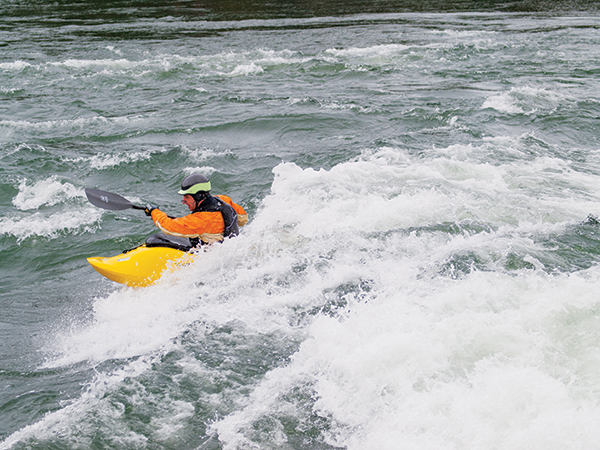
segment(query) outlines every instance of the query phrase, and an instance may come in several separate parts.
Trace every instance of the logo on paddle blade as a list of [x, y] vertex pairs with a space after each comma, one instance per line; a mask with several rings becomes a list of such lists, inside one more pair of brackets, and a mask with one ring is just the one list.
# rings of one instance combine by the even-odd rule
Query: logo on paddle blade
[[108, 203], [109, 202], [108, 197], [104, 196], [100, 196], [100, 199], [106, 203]]

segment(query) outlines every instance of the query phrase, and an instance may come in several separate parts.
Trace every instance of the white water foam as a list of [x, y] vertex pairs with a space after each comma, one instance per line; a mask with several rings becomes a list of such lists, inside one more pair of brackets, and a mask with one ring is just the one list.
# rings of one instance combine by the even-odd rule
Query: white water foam
[[[518, 190], [502, 182], [483, 185], [483, 180], [494, 174], [500, 181], [507, 177], [506, 168], [459, 165], [463, 171], [447, 171], [448, 161], [413, 163], [408, 174], [400, 167], [388, 167], [379, 153], [369, 160], [343, 164], [329, 171], [302, 170], [292, 165], [279, 165], [272, 195], [265, 200], [265, 209], [254, 224], [269, 225], [268, 212], [279, 215], [279, 225], [323, 247], [323, 255], [333, 248], [331, 233], [342, 233], [347, 251], [337, 246], [328, 271], [309, 279], [301, 295], [308, 299], [325, 291], [326, 279], [332, 284], [359, 277], [373, 280], [366, 302], [351, 297], [347, 313], [340, 317], [319, 316], [308, 329], [310, 335], [289, 366], [270, 372], [238, 411], [211, 426], [227, 450], [258, 446], [253, 427], [270, 417], [295, 413], [287, 398], [298, 386], [311, 390], [317, 400], [312, 411], [332, 424], [327, 443], [349, 449], [441, 449], [472, 448], [535, 449], [594, 448], [600, 434], [595, 424], [600, 417], [600, 361], [595, 348], [600, 332], [589, 323], [598, 323], [597, 304], [600, 270], [596, 267], [580, 273], [551, 276], [538, 269], [509, 273], [476, 271], [460, 279], [418, 277], [419, 269], [439, 259], [436, 252], [495, 245], [509, 249], [519, 243], [512, 235], [502, 239], [501, 233], [440, 239], [408, 236], [375, 243], [361, 238], [360, 232], [389, 229], [460, 217], [457, 201], [449, 192], [468, 194], [469, 205], [491, 191], [490, 197], [471, 210], [475, 218], [502, 223], [515, 235], [522, 226], [514, 215], [525, 212], [504, 207], [491, 213], [486, 210], [498, 208], [498, 198], [514, 206], [524, 200]], [[425, 179], [452, 181], [453, 190], [431, 190], [404, 209], [407, 198], [421, 190]], [[563, 211], [555, 216], [567, 217], [577, 209], [571, 202], [549, 202]], [[269, 438], [277, 445], [285, 446], [285, 436], [274, 428]], [[545, 176], [543, 159], [532, 165], [539, 177]], [[525, 225], [540, 230], [563, 225], [536, 223]], [[528, 208], [537, 209], [548, 199], [531, 199]], [[564, 178], [577, 185], [579, 175], [570, 171]], [[345, 226], [359, 232], [351, 242]], [[394, 189], [404, 201], [394, 206]], [[582, 330], [593, 335], [583, 341], [578, 337]], [[429, 206], [428, 212], [416, 206], [423, 203]], [[360, 218], [351, 213], [361, 208]], [[417, 185], [411, 194], [411, 181]]]
[[[449, 148], [431, 157], [417, 159], [398, 149], [387, 148], [325, 170], [304, 169], [286, 162], [276, 167], [272, 191], [241, 236], [203, 253], [197, 263], [177, 271], [156, 286], [139, 290], [123, 288], [95, 301], [92, 322], [55, 333], [47, 348], [47, 367], [66, 367], [87, 361], [94, 366], [110, 360], [129, 360], [125, 372], [161, 357], [178, 346], [178, 337], [186, 331], [201, 339], [208, 329], [236, 322], [249, 334], [285, 333], [305, 335], [304, 342], [288, 364], [272, 370], [250, 391], [228, 392], [238, 406], [233, 413], [212, 422], [211, 429], [225, 449], [285, 447], [287, 437], [276, 424], [257, 437], [255, 429], [266, 420], [291, 415], [302, 421], [307, 413], [290, 399], [295, 390], [307, 391], [314, 402], [310, 411], [329, 423], [322, 436], [330, 444], [348, 448], [441, 449], [471, 448], [538, 449], [593, 448], [600, 436], [596, 423], [600, 416], [600, 360], [595, 349], [600, 333], [597, 323], [598, 267], [570, 274], [548, 275], [542, 267], [510, 271], [490, 263], [487, 270], [473, 270], [455, 278], [441, 275], [438, 268], [454, 254], [470, 251], [492, 257], [514, 251], [540, 250], [529, 237], [532, 230], [541, 233], [559, 230], [596, 203], [588, 178], [551, 159], [541, 157], [529, 162], [483, 165], [451, 157], [466, 150]], [[4, 444], [49, 432], [60, 420], [71, 443], [81, 439], [88, 411], [103, 411], [116, 439], [144, 445], [144, 436], [132, 435], [119, 421], [119, 412], [99, 386], [118, 386], [123, 380], [121, 372], [99, 373], [82, 398], [11, 437]], [[162, 411], [165, 427], [156, 432], [166, 437], [190, 416], [191, 405], [165, 396]], [[485, 231], [454, 233], [426, 230], [446, 222], [457, 224], [468, 221], [490, 224]], [[134, 391], [130, 402], [154, 401], [148, 392]], [[183, 361], [190, 371], [206, 372], [192, 356]], [[341, 305], [334, 315], [324, 306]], [[306, 315], [300, 320], [299, 311], [321, 311]], [[538, 184], [549, 184], [540, 192]], [[524, 182], [533, 176], [537, 183]]]
[[10, 235], [16, 237], [19, 241], [34, 236], [51, 238], [62, 232], [72, 233], [77, 232], [90, 232], [95, 229], [95, 225], [100, 218], [102, 213], [93, 208], [86, 208], [76, 211], [68, 211], [49, 214], [38, 212], [22, 217], [17, 218], [11, 217], [4, 217], [0, 218], [0, 235]]
[[362, 48], [357, 47], [348, 49], [327, 49], [324, 53], [339, 57], [356, 57], [374, 59], [372, 58], [387, 57], [392, 57], [397, 56], [398, 53], [405, 52], [409, 47], [402, 44], [388, 44], [384, 45], [380, 45]]
[[18, 61], [10, 62], [0, 63], [0, 69], [4, 70], [19, 71], [23, 70], [24, 68], [31, 67], [31, 64], [21, 60], [16, 60]]
[[112, 438], [112, 444], [128, 448], [141, 448], [147, 443], [147, 438], [128, 430], [119, 423], [119, 418], [123, 411], [116, 405], [101, 401], [116, 386], [126, 380], [138, 376], [149, 369], [154, 361], [152, 358], [143, 358], [129, 364], [126, 368], [114, 371], [109, 374], [98, 373], [96, 377], [87, 387], [83, 394], [77, 399], [58, 410], [45, 415], [43, 419], [16, 432], [0, 443], [0, 449], [5, 450], [9, 449], [23, 441], [30, 439], [36, 439], [41, 441], [54, 439], [58, 436], [64, 437], [68, 436], [72, 446], [80, 448], [89, 448], [92, 444], [91, 430], [93, 425], [77, 420], [87, 414], [102, 416], [112, 426], [115, 434]]
[[160, 152], [164, 150], [154, 151], [144, 150], [146, 151], [123, 153], [102, 153], [94, 155], [90, 157], [82, 157], [71, 159], [69, 160], [76, 163], [84, 162], [94, 169], [101, 170], [118, 166], [123, 164], [141, 161], [149, 160], [153, 154]]
[[[231, 155], [231, 151], [227, 149], [222, 150], [218, 149], [210, 148], [195, 148], [191, 149], [183, 145], [182, 151], [186, 153], [189, 158], [199, 161], [203, 161], [216, 156]], [[211, 168], [210, 170], [214, 171], [215, 169]]]
[[[81, 208], [64, 210], [63, 206], [74, 200], [85, 198], [83, 190], [67, 182], [63, 182], [54, 176], [29, 184], [26, 179], [21, 180], [18, 193], [12, 200], [13, 205], [18, 209], [27, 213], [2, 217], [0, 219], [0, 235], [8, 235], [16, 237], [19, 241], [34, 236], [51, 238], [62, 232], [72, 233], [77, 232], [88, 232], [93, 231], [102, 214], [99, 209], [88, 206]], [[30, 212], [30, 211], [43, 209], [43, 211]]]
[[513, 87], [509, 91], [487, 97], [481, 108], [491, 108], [504, 113], [530, 115], [542, 110], [545, 114], [552, 114], [560, 104], [571, 103], [564, 96], [552, 91], [545, 89], [526, 86], [522, 87]]
[[[343, 322], [324, 317], [312, 324], [312, 339], [306, 341], [283, 379], [293, 375], [303, 380], [311, 379], [319, 399], [315, 406], [320, 416], [335, 418], [330, 443], [351, 449], [372, 448], [537, 448], [542, 449], [593, 448], [600, 434], [594, 424], [600, 417], [600, 410], [597, 405], [600, 375], [583, 382], [582, 376], [600, 368], [600, 362], [591, 347], [585, 349], [581, 359], [570, 360], [574, 355], [564, 355], [565, 342], [557, 342], [556, 329], [574, 317], [566, 312], [577, 300], [577, 308], [584, 312], [597, 307], [594, 293], [598, 288], [598, 269], [584, 275], [557, 279], [533, 272], [516, 277], [489, 273], [476, 273], [461, 281], [423, 286], [407, 295], [401, 285], [387, 284], [386, 292], [370, 303], [357, 306]], [[215, 426], [221, 435], [221, 424]]]
[[10, 128], [30, 130], [38, 130], [43, 131], [54, 130], [57, 128], [63, 128], [84, 129], [89, 126], [110, 124], [115, 125], [122, 125], [129, 124], [140, 118], [138, 117], [126, 117], [106, 118], [102, 116], [95, 116], [93, 117], [72, 119], [52, 120], [35, 122], [24, 120], [0, 120], [0, 126]]
[[71, 199], [79, 197], [85, 197], [84, 192], [70, 183], [59, 181], [57, 177], [53, 176], [36, 182], [31, 185], [24, 178], [19, 185], [19, 192], [12, 202], [15, 207], [20, 210], [24, 210], [39, 209], [42, 205], [50, 206], [65, 202]]

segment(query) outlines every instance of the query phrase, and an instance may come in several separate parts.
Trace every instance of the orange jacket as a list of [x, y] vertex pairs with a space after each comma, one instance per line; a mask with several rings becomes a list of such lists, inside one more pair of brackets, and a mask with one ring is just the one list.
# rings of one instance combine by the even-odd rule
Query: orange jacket
[[[153, 220], [155, 224], [160, 230], [166, 234], [183, 237], [192, 238], [198, 237], [205, 243], [217, 242], [223, 240], [223, 233], [225, 228], [225, 224], [221, 212], [210, 212], [204, 211], [192, 213], [182, 217], [176, 218], [169, 218], [166, 213], [158, 209], [154, 209], [151, 214]], [[222, 195], [214, 195], [223, 201], [233, 207], [238, 215], [238, 225], [243, 227], [248, 221], [248, 217], [246, 212], [241, 206], [234, 203], [228, 196]]]

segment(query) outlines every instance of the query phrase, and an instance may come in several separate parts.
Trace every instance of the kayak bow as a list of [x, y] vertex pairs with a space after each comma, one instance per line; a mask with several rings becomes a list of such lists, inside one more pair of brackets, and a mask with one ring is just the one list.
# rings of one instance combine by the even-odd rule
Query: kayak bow
[[169, 273], [182, 266], [191, 263], [197, 254], [188, 252], [193, 248], [188, 238], [169, 236], [162, 233], [157, 233], [148, 237], [144, 244], [115, 256], [111, 257], [91, 257], [87, 259], [91, 266], [100, 274], [113, 281], [135, 287], [149, 286], [159, 280], [165, 273]]
[[193, 261], [194, 255], [177, 249], [162, 247], [148, 247], [144, 244], [132, 250], [112, 257], [91, 257], [86, 259], [96, 271], [110, 280], [133, 287], [143, 287], [151, 285], [157, 281], [166, 273], [170, 273], [174, 270]]

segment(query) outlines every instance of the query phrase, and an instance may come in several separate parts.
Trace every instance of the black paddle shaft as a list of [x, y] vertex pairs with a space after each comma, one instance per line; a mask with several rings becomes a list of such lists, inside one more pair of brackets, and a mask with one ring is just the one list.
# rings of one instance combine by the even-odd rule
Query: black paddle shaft
[[85, 188], [85, 192], [88, 199], [92, 204], [100, 208], [108, 210], [118, 210], [133, 209], [144, 210], [145, 207], [133, 204], [125, 198], [117, 194], [92, 188]]

